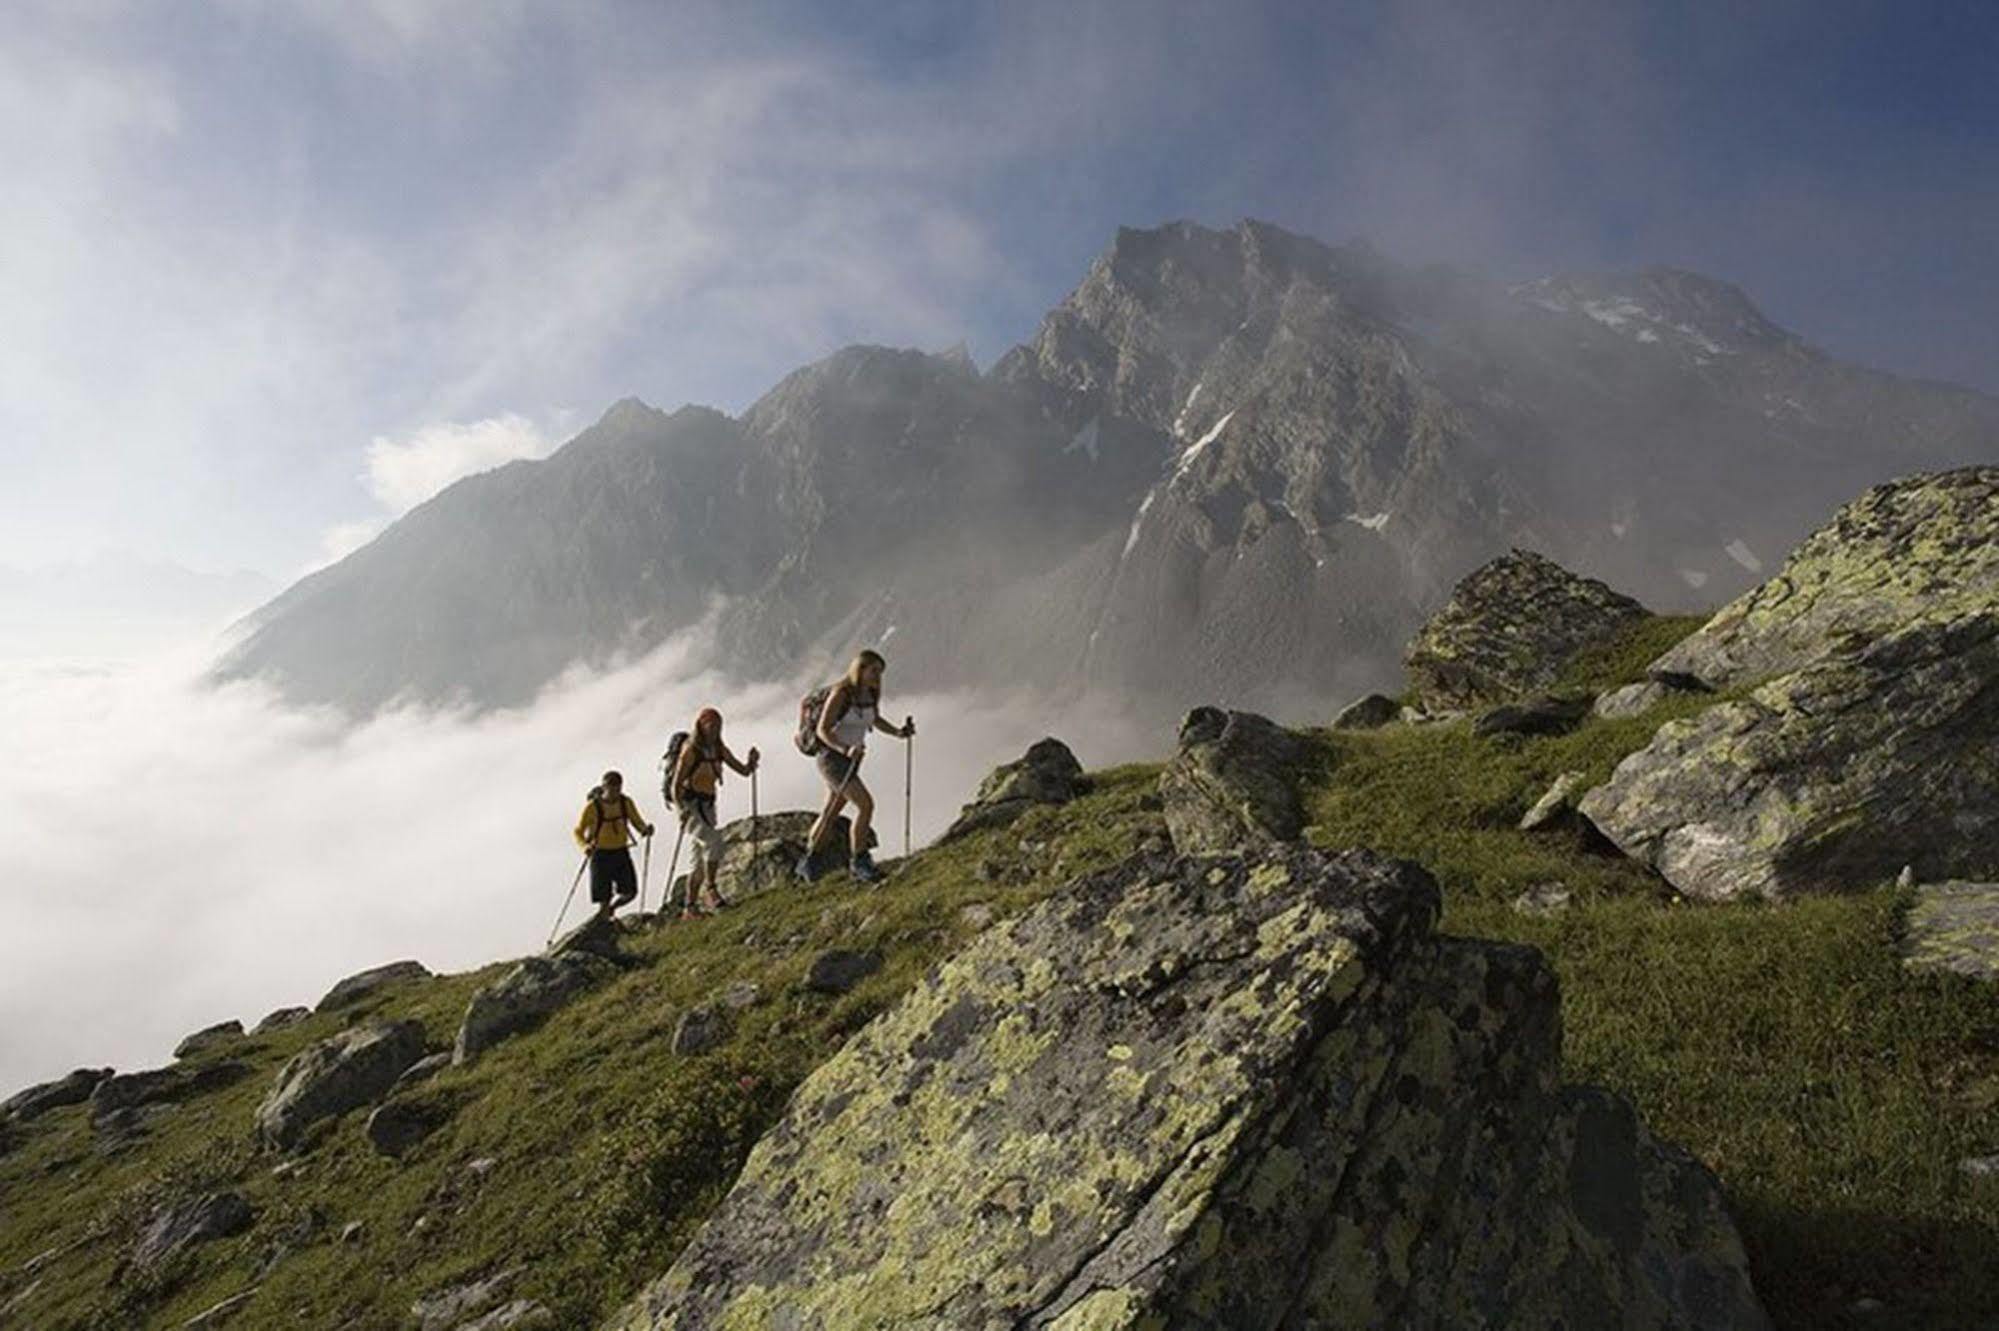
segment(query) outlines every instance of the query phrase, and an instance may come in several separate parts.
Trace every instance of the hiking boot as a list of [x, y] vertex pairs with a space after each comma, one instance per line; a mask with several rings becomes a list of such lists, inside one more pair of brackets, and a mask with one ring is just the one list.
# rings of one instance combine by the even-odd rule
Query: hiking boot
[[869, 852], [863, 852], [852, 859], [852, 872], [855, 878], [865, 883], [873, 883], [881, 881], [884, 876], [882, 872], [874, 863]]
[[805, 883], [810, 884], [816, 881], [818, 874], [811, 855], [807, 854], [800, 857], [794, 867], [795, 876]]

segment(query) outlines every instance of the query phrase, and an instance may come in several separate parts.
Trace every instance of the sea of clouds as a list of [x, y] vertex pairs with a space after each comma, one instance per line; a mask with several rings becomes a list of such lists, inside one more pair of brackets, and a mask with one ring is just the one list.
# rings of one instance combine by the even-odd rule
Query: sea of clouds
[[[587, 790], [606, 768], [621, 768], [647, 817], [662, 817], [655, 764], [666, 737], [709, 703], [724, 710], [730, 744], [764, 751], [760, 795], [764, 811], [812, 806], [820, 791], [812, 766], [789, 743], [799, 689], [787, 685], [732, 687], [689, 664], [704, 655], [695, 634], [603, 671], [573, 670], [527, 708], [481, 713], [405, 707], [356, 723], [331, 712], [293, 709], [257, 683], [212, 687], [200, 680], [213, 648], [204, 644], [120, 660], [0, 659], [0, 1094], [80, 1065], [138, 1068], [164, 1062], [181, 1035], [229, 1017], [251, 1024], [277, 1006], [312, 1003], [341, 975], [404, 957], [450, 972], [537, 950], [547, 935], [578, 862], [570, 831]], [[886, 710], [918, 717], [912, 822], [918, 846], [945, 826], [985, 772], [1045, 733], [1061, 734], [1089, 767], [1157, 751], [1166, 740], [1114, 719], [971, 695], [895, 696]], [[872, 748], [883, 850], [901, 852], [903, 754], [900, 742], [878, 735]], [[748, 813], [748, 783], [732, 778], [722, 794], [725, 820]], [[671, 842], [660, 843], [651, 877], [656, 901]]]

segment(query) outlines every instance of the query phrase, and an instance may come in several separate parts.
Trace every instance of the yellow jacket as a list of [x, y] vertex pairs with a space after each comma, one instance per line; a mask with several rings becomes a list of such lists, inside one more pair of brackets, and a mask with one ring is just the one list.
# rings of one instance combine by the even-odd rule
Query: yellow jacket
[[635, 826], [641, 834], [650, 836], [655, 829], [641, 815], [629, 795], [620, 795], [615, 803], [607, 798], [587, 801], [575, 825], [574, 834], [577, 844], [587, 850], [623, 849], [635, 844], [630, 830]]

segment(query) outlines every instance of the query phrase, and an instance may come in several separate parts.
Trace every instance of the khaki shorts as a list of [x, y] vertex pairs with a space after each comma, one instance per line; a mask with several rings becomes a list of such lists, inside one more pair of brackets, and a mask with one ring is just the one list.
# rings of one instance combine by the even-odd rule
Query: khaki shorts
[[717, 811], [715, 798], [696, 795], [689, 795], [683, 798], [680, 807], [680, 825], [687, 835], [698, 844], [704, 857], [711, 861], [720, 859], [724, 851], [725, 841], [716, 823]]

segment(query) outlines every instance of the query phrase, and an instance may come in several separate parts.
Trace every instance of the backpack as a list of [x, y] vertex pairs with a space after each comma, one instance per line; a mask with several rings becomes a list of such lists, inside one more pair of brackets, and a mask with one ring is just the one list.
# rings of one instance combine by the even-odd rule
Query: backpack
[[602, 785], [592, 787], [588, 793], [588, 799], [596, 821], [591, 825], [590, 840], [593, 846], [607, 822], [624, 823], [629, 822], [624, 798], [620, 796], [617, 812], [607, 816], [603, 802], [605, 792]]
[[818, 733], [819, 723], [834, 685], [820, 685], [800, 700], [797, 726], [794, 737], [795, 745], [804, 756], [813, 757], [819, 754], [825, 747]]
[[674, 781], [682, 752], [691, 738], [687, 731], [677, 731], [671, 735], [661, 760], [663, 800], [671, 807], [679, 807], [674, 788]]

